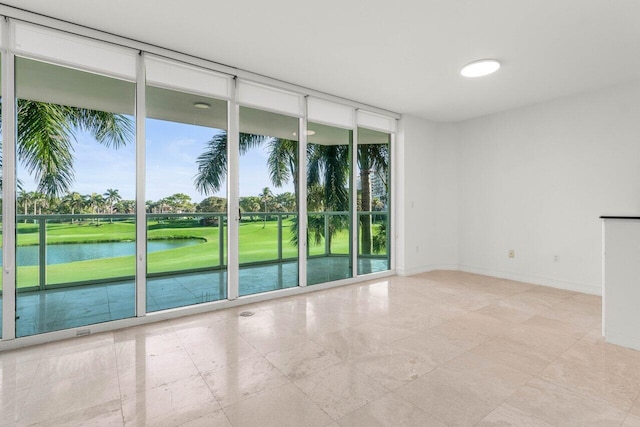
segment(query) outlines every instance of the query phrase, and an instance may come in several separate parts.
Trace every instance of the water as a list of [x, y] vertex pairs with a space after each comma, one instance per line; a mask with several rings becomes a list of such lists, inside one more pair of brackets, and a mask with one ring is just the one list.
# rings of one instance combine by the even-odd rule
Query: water
[[[60, 264], [79, 261], [135, 255], [135, 242], [110, 242], [104, 243], [60, 244], [47, 246], [47, 265]], [[147, 249], [148, 253], [195, 245], [203, 242], [198, 239], [178, 239], [176, 240], [165, 240], [151, 241], [147, 242]], [[17, 248], [17, 266], [34, 266], [38, 265], [39, 253], [39, 246], [26, 246]], [[0, 249], [0, 264], [2, 253]]]

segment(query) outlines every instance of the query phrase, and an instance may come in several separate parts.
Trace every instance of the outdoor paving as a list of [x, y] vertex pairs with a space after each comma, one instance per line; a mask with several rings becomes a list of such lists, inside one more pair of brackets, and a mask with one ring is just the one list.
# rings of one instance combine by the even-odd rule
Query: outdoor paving
[[[135, 284], [134, 280], [97, 285], [81, 286], [18, 293], [17, 304], [16, 336], [20, 337], [127, 318], [135, 316]], [[147, 311], [151, 312], [225, 299], [227, 277], [226, 270], [213, 272], [189, 273], [147, 279]], [[248, 295], [298, 286], [298, 262], [287, 262], [240, 268], [240, 296]], [[343, 279], [351, 277], [348, 257], [324, 257], [307, 260], [307, 281], [310, 285]], [[388, 270], [387, 259], [359, 259], [359, 273], [364, 274]], [[2, 319], [2, 299], [0, 295], [0, 332]]]

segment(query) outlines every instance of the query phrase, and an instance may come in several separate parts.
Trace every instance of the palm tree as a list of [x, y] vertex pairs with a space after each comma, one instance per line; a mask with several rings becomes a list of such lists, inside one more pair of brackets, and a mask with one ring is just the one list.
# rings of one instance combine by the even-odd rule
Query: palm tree
[[[32, 204], [33, 210], [33, 215], [37, 215], [38, 211], [39, 203], [44, 203], [45, 199], [45, 195], [39, 192], [31, 192], [27, 194], [29, 194], [29, 198]], [[35, 218], [33, 221], [34, 224], [38, 222]]]
[[17, 103], [17, 158], [38, 183], [37, 191], [48, 196], [57, 196], [69, 190], [74, 180], [73, 159], [73, 143], [76, 139], [76, 131], [88, 131], [99, 143], [109, 147], [120, 148], [133, 138], [134, 128], [132, 120], [125, 115], [48, 103], [19, 99]]
[[267, 203], [269, 203], [273, 198], [273, 194], [270, 188], [266, 187], [264, 188], [263, 188], [259, 196], [261, 201], [261, 203], [263, 203], [264, 208], [264, 212], [265, 214], [263, 220], [263, 229], [266, 228], [266, 224], [267, 214], [266, 216], [267, 208]]
[[[308, 167], [307, 180], [308, 189], [322, 187], [324, 195], [321, 209], [328, 211], [349, 211], [349, 147], [345, 145], [322, 145], [310, 144], [307, 148]], [[290, 140], [240, 133], [240, 154], [244, 154], [249, 149], [267, 142], [269, 154], [267, 162], [271, 181], [277, 188], [293, 180], [295, 198], [297, 204], [299, 191], [298, 172], [298, 142]], [[195, 178], [196, 189], [206, 194], [214, 193], [220, 190], [227, 168], [227, 132], [221, 132], [213, 137], [208, 143], [206, 151], [198, 157], [198, 173]], [[358, 165], [360, 169], [360, 179], [363, 186], [362, 198], [362, 210], [371, 211], [371, 187], [369, 176], [374, 171], [385, 177], [388, 169], [388, 149], [386, 145], [378, 144], [367, 144], [358, 147]], [[370, 253], [372, 248], [370, 216], [363, 216], [361, 220], [362, 224], [362, 241], [363, 253]], [[330, 220], [330, 236], [347, 227], [348, 220], [340, 216], [332, 216]], [[320, 220], [316, 225], [311, 217], [309, 228], [316, 228], [314, 233], [317, 241], [324, 235], [324, 223]], [[297, 220], [292, 223], [293, 243], [297, 243]]]
[[[321, 207], [326, 211], [335, 211], [340, 212], [349, 211], [349, 193], [348, 189], [349, 179], [349, 145], [324, 145], [310, 144], [307, 148], [308, 165], [307, 186], [323, 193]], [[332, 215], [329, 219], [329, 229], [328, 235], [324, 235], [324, 217], [314, 216], [309, 217], [308, 226], [309, 232], [315, 236], [315, 240], [318, 244], [322, 235], [328, 242], [329, 254], [331, 250], [331, 240], [333, 235], [349, 226], [348, 216], [340, 215]], [[315, 194], [316, 199], [319, 194]]]
[[307, 151], [308, 159], [308, 176], [307, 174], [308, 187], [317, 184], [322, 185], [324, 190], [324, 198], [325, 210], [330, 211], [349, 211], [349, 193], [348, 189], [349, 179], [349, 147], [346, 145], [322, 145], [310, 144]]
[[[64, 198], [63, 202], [71, 211], [71, 215], [75, 215], [76, 211], [80, 212], [85, 207], [86, 201], [85, 197], [81, 195], [77, 192], [68, 193]], [[74, 219], [72, 218], [71, 222], [73, 223]]]
[[[370, 177], [371, 173], [378, 173], [378, 175], [386, 177], [388, 169], [388, 145], [384, 144], [364, 144], [358, 146], [358, 152], [357, 161], [360, 172], [361, 194], [361, 210], [369, 213], [372, 209], [371, 186]], [[359, 218], [361, 229], [361, 253], [366, 255], [371, 254], [372, 248], [372, 236], [371, 232], [372, 226], [372, 215], [363, 215]]]
[[37, 215], [37, 213], [38, 203], [42, 202], [45, 200], [45, 196], [43, 193], [37, 192], [33, 192], [32, 196], [33, 210], [33, 215]]
[[122, 199], [121, 198], [120, 194], [119, 196], [119, 192], [117, 189], [113, 189], [109, 188], [111, 189], [107, 189], [103, 195], [105, 197], [105, 201], [109, 207], [110, 209], [110, 214], [112, 214], [115, 203]]
[[28, 213], [28, 210], [29, 206], [32, 202], [32, 197], [33, 193], [31, 192], [26, 192], [23, 190], [18, 194], [17, 204], [22, 206], [24, 213], [25, 217]]
[[103, 196], [94, 192], [89, 196], [88, 197], [88, 201], [94, 214], [99, 213], [99, 210], [101, 206], [104, 202]]
[[[314, 185], [321, 185], [324, 190], [325, 209], [343, 211], [349, 209], [349, 193], [346, 187], [348, 183], [349, 147], [343, 145], [327, 146], [309, 144], [307, 151], [307, 156], [310, 164], [308, 173], [307, 182], [309, 188]], [[290, 140], [240, 133], [240, 154], [244, 154], [251, 148], [267, 143], [269, 154], [267, 163], [271, 180], [277, 188], [293, 179], [295, 197], [297, 202], [299, 193], [298, 172], [298, 142]], [[198, 157], [198, 172], [194, 180], [197, 190], [206, 194], [211, 194], [216, 192], [220, 189], [227, 171], [227, 132], [221, 132], [213, 137], [208, 143], [206, 151]], [[334, 233], [344, 228], [348, 221], [339, 216], [331, 217], [330, 233]], [[297, 243], [297, 221], [294, 220], [292, 226], [292, 242]], [[324, 234], [324, 226], [318, 228], [318, 233]]]
[[[101, 209], [104, 204], [104, 200], [103, 195], [93, 192], [89, 195], [85, 196], [86, 202], [91, 209], [91, 213], [96, 214], [101, 213]], [[99, 226], [100, 222], [100, 218], [95, 218], [96, 222]]]
[[[28, 215], [29, 211], [28, 211], [31, 204], [34, 203], [35, 199], [35, 193], [33, 192], [26, 192], [22, 189], [19, 194], [17, 202], [19, 206], [21, 204], [24, 211], [24, 216]], [[28, 219], [24, 219], [24, 223], [26, 224]]]
[[84, 196], [80, 195], [78, 192], [74, 192], [70, 194], [70, 205], [72, 213], [72, 215], [75, 214], [76, 210], [79, 212], [84, 208], [86, 200], [85, 200]]
[[[114, 206], [118, 201], [122, 199], [117, 189], [107, 189], [105, 193], [103, 195], [105, 198], [105, 202], [109, 208], [109, 214], [113, 214], [114, 210]], [[113, 218], [111, 217], [109, 222], [113, 223]]]
[[116, 212], [126, 214], [131, 214], [135, 212], [135, 201], [133, 200], [120, 200], [115, 204], [115, 208]]
[[292, 208], [294, 212], [297, 206], [299, 190], [298, 175], [298, 142], [290, 140], [276, 138], [272, 138], [268, 143], [268, 148], [269, 154], [267, 162], [271, 180], [274, 185], [279, 188], [286, 184], [291, 180], [293, 181], [295, 203]]

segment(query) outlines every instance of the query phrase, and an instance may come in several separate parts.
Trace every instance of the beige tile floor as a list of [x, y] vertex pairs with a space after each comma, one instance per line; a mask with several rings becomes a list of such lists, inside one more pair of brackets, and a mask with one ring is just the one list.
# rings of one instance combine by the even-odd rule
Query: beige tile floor
[[[0, 426], [26, 425], [279, 426], [473, 426], [581, 426], [585, 425], [640, 426], [640, 352], [604, 343], [600, 335], [601, 301], [599, 297], [472, 274], [439, 271], [406, 278], [397, 277], [281, 299], [92, 336], [0, 353]], [[254, 310], [253, 317], [239, 317], [239, 311]]]

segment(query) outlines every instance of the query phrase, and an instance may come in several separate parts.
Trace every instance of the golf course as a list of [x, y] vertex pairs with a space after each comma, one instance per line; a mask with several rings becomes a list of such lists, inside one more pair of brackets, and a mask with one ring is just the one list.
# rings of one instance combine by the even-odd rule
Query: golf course
[[[47, 250], [51, 253], [55, 250], [64, 255], [65, 249], [73, 247], [77, 253], [79, 245], [82, 252], [86, 252], [98, 246], [107, 248], [128, 243], [128, 254], [121, 256], [109, 256], [110, 251], [105, 251], [106, 255], [98, 255], [91, 259], [58, 263], [52, 263], [50, 254], [46, 271], [46, 285], [52, 285], [129, 277], [135, 276], [135, 244], [136, 224], [132, 217], [118, 220], [78, 220], [71, 222], [47, 222], [46, 229]], [[174, 217], [170, 218], [152, 218], [147, 221], [147, 240], [149, 244], [147, 259], [147, 274], [158, 274], [219, 267], [226, 263], [226, 253], [221, 264], [219, 251], [221, 234], [217, 222], [212, 225], [203, 223], [202, 217]], [[265, 221], [259, 218], [253, 221], [242, 220], [239, 229], [240, 264], [274, 261], [278, 261], [279, 222], [274, 215]], [[39, 245], [40, 233], [38, 221], [24, 221], [17, 224], [17, 244], [18, 258], [17, 281], [18, 288], [30, 288], [39, 286], [39, 267], [37, 260], [29, 265], [20, 265], [20, 252], [31, 249], [32, 253]], [[296, 259], [298, 250], [292, 239], [294, 227], [294, 215], [283, 215], [281, 223], [282, 247], [282, 259]], [[331, 254], [349, 254], [349, 236], [347, 230], [335, 232], [331, 239]], [[309, 255], [325, 255], [325, 245], [323, 237], [319, 243], [310, 242]], [[151, 245], [156, 242], [179, 243], [177, 247], [152, 251]], [[226, 248], [226, 228], [222, 232]]]

